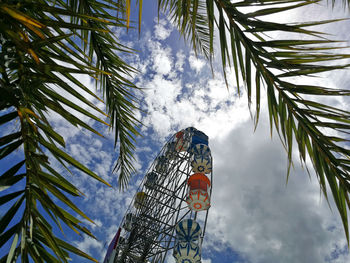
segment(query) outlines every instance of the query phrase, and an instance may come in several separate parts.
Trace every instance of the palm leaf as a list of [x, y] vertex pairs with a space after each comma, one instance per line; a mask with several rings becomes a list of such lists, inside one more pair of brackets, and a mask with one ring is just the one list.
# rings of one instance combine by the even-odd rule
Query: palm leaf
[[[75, 217], [79, 215], [91, 221], [88, 216], [75, 205], [70, 196], [84, 195], [78, 189], [50, 165], [49, 158], [56, 158], [70, 173], [72, 168], [80, 171], [105, 184], [110, 185], [105, 180], [77, 161], [65, 151], [65, 141], [52, 125], [49, 113], [53, 112], [59, 115], [72, 125], [79, 126], [101, 136], [101, 133], [82, 120], [75, 112], [114, 130], [120, 151], [119, 155], [121, 174], [120, 184], [122, 187], [134, 171], [132, 164], [135, 138], [138, 134], [138, 121], [133, 114], [136, 109], [134, 92], [137, 88], [127, 77], [136, 71], [124, 62], [117, 54], [134, 52], [123, 45], [111, 34], [110, 27], [127, 27], [130, 22], [130, 16], [124, 6], [130, 11], [130, 1], [125, 6], [124, 1], [94, 1], [90, 0], [72, 1], [29, 0], [22, 4], [14, 5], [12, 1], [1, 1], [0, 6], [0, 17], [8, 22], [0, 25], [0, 37], [4, 40], [0, 53], [1, 60], [0, 67], [2, 78], [0, 82], [2, 93], [0, 100], [0, 125], [8, 125], [16, 121], [15, 131], [0, 138], [0, 159], [13, 155], [14, 151], [23, 151], [24, 160], [6, 171], [0, 178], [0, 190], [8, 189], [6, 193], [0, 196], [0, 205], [9, 205], [10, 209], [0, 220], [1, 247], [10, 241], [10, 251], [2, 260], [11, 262], [20, 257], [23, 262], [68, 262], [70, 252], [96, 262], [92, 257], [60, 239], [53, 233], [51, 224], [55, 224], [63, 231], [62, 223], [77, 233], [84, 233], [94, 238], [93, 234]], [[77, 73], [98, 79], [97, 91], [93, 92], [75, 77]], [[107, 110], [98, 109], [94, 102], [86, 99], [82, 92], [86, 92], [95, 99], [105, 103]], [[21, 180], [23, 189], [12, 190], [12, 186]], [[62, 203], [62, 208], [51, 198], [53, 196]], [[52, 220], [48, 221], [42, 213], [43, 209]], [[66, 98], [62, 93], [68, 93], [75, 101]], [[122, 13], [126, 19], [118, 18], [117, 12]], [[102, 92], [103, 100], [99, 99]], [[109, 115], [108, 120], [102, 119]]]
[[[347, 208], [350, 208], [349, 198], [350, 184], [350, 171], [349, 167], [350, 149], [346, 144], [349, 127], [349, 113], [330, 105], [326, 105], [305, 99], [305, 95], [322, 96], [348, 96], [350, 91], [313, 85], [295, 84], [293, 77], [308, 76], [314, 76], [322, 72], [344, 69], [350, 67], [346, 60], [350, 56], [340, 52], [343, 47], [335, 45], [341, 41], [326, 39], [323, 32], [307, 29], [313, 26], [338, 22], [343, 19], [328, 20], [302, 23], [289, 23], [285, 24], [262, 20], [264, 16], [288, 11], [305, 6], [315, 4], [320, 1], [291, 0], [293, 1], [279, 0], [245, 1], [235, 2], [227, 0], [201, 0], [198, 5], [206, 5], [209, 24], [203, 30], [208, 30], [209, 57], [213, 56], [214, 52], [212, 45], [214, 34], [213, 22], [214, 6], [216, 6], [215, 24], [218, 31], [223, 72], [226, 80], [226, 66], [232, 64], [237, 84], [238, 93], [240, 93], [240, 78], [244, 82], [248, 96], [248, 106], [252, 101], [252, 97], [255, 96], [255, 127], [259, 121], [261, 86], [266, 86], [271, 133], [274, 126], [277, 131], [286, 150], [289, 162], [288, 166], [287, 181], [292, 161], [293, 140], [297, 142], [301, 161], [306, 164], [307, 154], [312, 162], [322, 190], [327, 200], [326, 179], [330, 188], [338, 210], [342, 219], [347, 239], [349, 243]], [[195, 28], [197, 21], [188, 19], [187, 14], [178, 11], [173, 18], [176, 25], [187, 23], [181, 27]], [[172, 15], [178, 1], [164, 0], [159, 0], [159, 7]], [[289, 38], [283, 39], [272, 39], [267, 37], [271, 31], [281, 31], [288, 34]], [[328, 136], [319, 129], [325, 127], [341, 134], [336, 136]], [[242, 12], [249, 7], [255, 7], [253, 12]], [[292, 36], [296, 34], [303, 34], [301, 39]], [[252, 75], [255, 70], [255, 83], [252, 82]], [[196, 45], [191, 41], [193, 49], [197, 49]], [[197, 1], [188, 1], [196, 6]], [[228, 51], [229, 42], [231, 52]], [[207, 57], [207, 53], [201, 52]]]

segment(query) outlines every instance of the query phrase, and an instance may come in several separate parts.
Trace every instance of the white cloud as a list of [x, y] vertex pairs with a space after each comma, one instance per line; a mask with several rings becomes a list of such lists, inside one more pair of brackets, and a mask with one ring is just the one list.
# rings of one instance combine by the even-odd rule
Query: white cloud
[[86, 235], [84, 235], [82, 241], [78, 241], [74, 242], [76, 244], [77, 248], [85, 252], [86, 253], [92, 253], [92, 250], [96, 250], [98, 251], [102, 250], [103, 246], [101, 242]]
[[165, 19], [160, 19], [158, 23], [158, 19], [153, 20], [157, 23], [155, 24], [154, 28], [154, 32], [155, 38], [159, 40], [163, 40], [167, 39], [170, 35], [173, 29], [170, 23]]
[[[250, 130], [251, 123], [245, 122], [240, 126], [233, 127], [227, 135], [219, 140], [212, 137], [210, 142], [214, 163], [214, 188], [212, 196], [212, 206], [207, 228], [206, 242], [212, 242], [211, 249], [220, 249], [213, 243], [218, 242], [227, 244], [240, 253], [248, 258], [250, 262], [324, 262], [324, 258], [332, 254], [332, 246], [337, 245], [343, 248], [345, 239], [339, 218], [332, 215], [325, 201], [319, 201], [319, 186], [315, 178], [310, 182], [306, 173], [297, 166], [291, 174], [288, 185], [285, 187], [286, 173], [286, 155], [279, 142], [270, 141], [267, 121], [263, 118], [255, 135]], [[331, 226], [335, 228], [333, 232], [328, 230]]]
[[179, 72], [183, 72], [183, 66], [185, 62], [185, 56], [182, 50], [181, 50], [176, 53], [176, 61], [175, 66], [176, 70], [181, 71]]
[[165, 75], [169, 74], [172, 68], [172, 60], [164, 53], [159, 53], [161, 54], [157, 54], [154, 58], [154, 67], [153, 67], [156, 72], [160, 74]]
[[161, 47], [159, 42], [150, 42], [149, 45], [151, 49], [152, 53], [151, 54], [153, 65], [152, 64], [153, 70], [157, 73], [155, 74], [165, 75], [169, 74], [171, 72], [173, 65], [173, 59], [171, 55], [171, 51], [170, 48], [163, 48]]
[[195, 70], [197, 74], [200, 72], [200, 71], [204, 66], [207, 62], [202, 59], [201, 59], [197, 57], [192, 53], [191, 52], [191, 56], [190, 54], [188, 61], [189, 59], [189, 64], [191, 68], [191, 69]]

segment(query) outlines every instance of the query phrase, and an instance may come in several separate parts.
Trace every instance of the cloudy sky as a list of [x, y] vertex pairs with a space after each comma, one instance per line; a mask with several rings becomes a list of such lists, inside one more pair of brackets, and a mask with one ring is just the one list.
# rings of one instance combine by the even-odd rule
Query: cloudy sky
[[[192, 125], [208, 135], [214, 164], [214, 185], [206, 235], [203, 246], [203, 263], [227, 263], [238, 262], [261, 263], [297, 263], [324, 262], [341, 263], [350, 262], [342, 225], [336, 209], [331, 200], [332, 211], [320, 193], [318, 182], [311, 172], [311, 180], [306, 172], [300, 165], [296, 151], [294, 167], [286, 186], [287, 157], [275, 132], [271, 139], [266, 107], [262, 108], [260, 121], [256, 132], [247, 105], [246, 95], [237, 96], [236, 87], [232, 86], [227, 90], [221, 74], [220, 61], [214, 63], [214, 77], [207, 63], [201, 56], [197, 58], [180, 37], [177, 31], [165, 17], [161, 16], [159, 22], [156, 18], [156, 5], [144, 6], [144, 18], [140, 40], [135, 32], [117, 31], [118, 36], [130, 46], [140, 52], [124, 58], [140, 71], [133, 81], [144, 90], [139, 95], [141, 99], [141, 108], [145, 113], [137, 113], [144, 125], [142, 129], [143, 137], [138, 139], [135, 166], [138, 172], [133, 178], [127, 191], [123, 193], [117, 189], [117, 176], [111, 174], [117, 156], [113, 149], [113, 135], [99, 126], [106, 138], [98, 138], [88, 132], [72, 128], [56, 116], [52, 117], [59, 132], [65, 136], [67, 143], [67, 150], [81, 162], [113, 184], [114, 188], [109, 188], [77, 172], [75, 176], [66, 175], [87, 195], [76, 202], [97, 224], [89, 225], [99, 240], [94, 240], [84, 236], [68, 235], [69, 239], [80, 248], [91, 253], [97, 259], [102, 260], [108, 245], [118, 228], [121, 220], [146, 170], [168, 138], [177, 131]], [[322, 18], [343, 17], [347, 13], [331, 11], [325, 3], [277, 17], [280, 21], [294, 22], [303, 19], [316, 20]], [[315, 79], [316, 83], [336, 87], [347, 88], [348, 77], [344, 71], [336, 74], [325, 74], [322, 79]], [[322, 27], [342, 39], [349, 40], [349, 24], [344, 24]], [[331, 100], [335, 106], [346, 105], [344, 99]], [[229, 83], [235, 83], [232, 73], [229, 77]], [[81, 259], [73, 257], [73, 262], [85, 262]]]

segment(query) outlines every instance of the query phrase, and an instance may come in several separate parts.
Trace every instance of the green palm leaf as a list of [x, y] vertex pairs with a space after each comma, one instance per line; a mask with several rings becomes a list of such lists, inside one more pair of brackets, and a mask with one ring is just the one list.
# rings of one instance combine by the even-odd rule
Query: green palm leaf
[[[305, 95], [322, 96], [350, 96], [349, 90], [333, 89], [326, 87], [301, 84], [296, 84], [292, 77], [313, 76], [322, 72], [348, 68], [349, 64], [344, 61], [350, 56], [339, 52], [343, 48], [335, 45], [338, 41], [324, 39], [324, 33], [308, 29], [308, 27], [341, 21], [341, 19], [301, 23], [284, 24], [266, 21], [261, 18], [267, 15], [276, 14], [319, 2], [320, 1], [290, 0], [292, 1], [280, 0], [245, 1], [234, 2], [227, 0], [207, 0], [195, 1], [186, 1], [186, 6], [207, 5], [207, 22], [203, 30], [207, 32], [208, 38], [204, 39], [212, 46], [214, 35], [214, 23], [218, 31], [223, 72], [226, 80], [226, 66], [233, 65], [239, 94], [240, 79], [244, 82], [248, 97], [248, 106], [252, 103], [253, 96], [255, 96], [255, 126], [259, 122], [261, 87], [266, 86], [271, 133], [274, 126], [279, 134], [282, 142], [286, 149], [289, 162], [288, 169], [288, 176], [292, 160], [293, 140], [297, 142], [301, 160], [304, 164], [310, 158], [324, 194], [327, 200], [327, 183], [332, 192], [333, 197], [342, 219], [346, 236], [349, 243], [348, 219], [347, 211], [350, 207], [349, 197], [350, 185], [350, 171], [349, 166], [350, 150], [344, 143], [350, 127], [349, 122], [350, 113], [333, 107], [305, 99]], [[180, 32], [190, 39], [193, 32], [189, 31], [187, 36], [183, 28], [196, 28], [196, 20], [188, 20], [188, 14], [178, 7], [176, 0], [159, 0], [159, 7], [172, 15], [176, 6], [179, 11], [173, 16], [175, 24], [181, 25]], [[268, 33], [278, 31], [288, 33], [289, 38], [283, 39], [267, 39]], [[327, 136], [320, 128], [325, 127], [340, 133], [336, 136]], [[291, 39], [294, 33], [302, 34], [303, 38]], [[254, 12], [243, 12], [247, 7], [254, 7]], [[209, 58], [213, 56], [214, 50], [210, 48]], [[192, 48], [197, 49], [196, 45], [191, 40]], [[208, 53], [202, 52], [207, 57]]]
[[[0, 2], [0, 37], [2, 41], [0, 53], [1, 90], [0, 107], [0, 125], [9, 125], [17, 122], [15, 131], [0, 138], [0, 159], [10, 156], [18, 149], [24, 153], [24, 160], [6, 171], [0, 178], [0, 189], [7, 192], [0, 196], [0, 205], [7, 205], [11, 208], [0, 218], [0, 247], [10, 242], [11, 247], [7, 255], [1, 261], [14, 262], [18, 257], [23, 262], [68, 262], [70, 253], [76, 254], [89, 260], [97, 261], [90, 256], [60, 239], [52, 232], [53, 227], [38, 208], [38, 204], [62, 231], [62, 223], [77, 233], [84, 233], [94, 238], [93, 234], [76, 218], [77, 214], [92, 222], [87, 215], [74, 204], [70, 197], [84, 195], [50, 165], [48, 152], [67, 169], [75, 168], [108, 186], [110, 184], [64, 151], [65, 143], [64, 138], [55, 130], [50, 121], [49, 112], [55, 112], [71, 124], [101, 135], [101, 133], [82, 120], [75, 112], [114, 130], [116, 145], [119, 145], [119, 156], [117, 169], [121, 170], [119, 182], [121, 188], [125, 187], [134, 170], [132, 163], [135, 138], [138, 134], [139, 122], [134, 115], [136, 101], [133, 93], [137, 88], [127, 77], [136, 71], [124, 62], [117, 54], [134, 52], [127, 47], [123, 46], [111, 32], [111, 27], [126, 27], [127, 21], [117, 16], [126, 12], [122, 1], [96, 1], [90, 0], [68, 1], [34, 0], [16, 4], [9, 0]], [[97, 91], [93, 92], [75, 77], [75, 74], [83, 74], [97, 80]], [[102, 101], [99, 97], [101, 92], [107, 111], [97, 108], [94, 102], [87, 99], [81, 93], [86, 92], [96, 100]], [[14, 191], [12, 186], [21, 181], [23, 189]], [[62, 93], [69, 94], [75, 101], [68, 99]], [[64, 206], [58, 206], [56, 199]]]

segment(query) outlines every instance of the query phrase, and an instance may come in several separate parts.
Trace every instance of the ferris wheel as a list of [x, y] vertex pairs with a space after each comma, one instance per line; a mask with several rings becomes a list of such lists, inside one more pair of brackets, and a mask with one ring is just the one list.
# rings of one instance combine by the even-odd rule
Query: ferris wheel
[[136, 193], [125, 214], [118, 230], [108, 248], [104, 263], [166, 263], [169, 257], [174, 257], [176, 263], [201, 263], [202, 245], [205, 233], [212, 188], [212, 158], [208, 142], [208, 136], [193, 127], [189, 127], [174, 134], [164, 146], [146, 173]]

